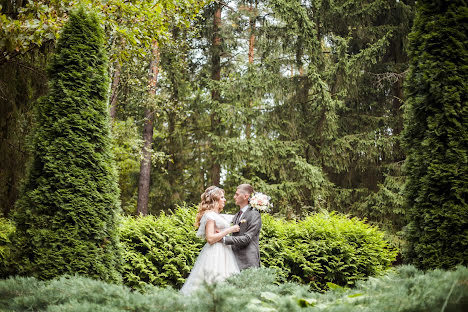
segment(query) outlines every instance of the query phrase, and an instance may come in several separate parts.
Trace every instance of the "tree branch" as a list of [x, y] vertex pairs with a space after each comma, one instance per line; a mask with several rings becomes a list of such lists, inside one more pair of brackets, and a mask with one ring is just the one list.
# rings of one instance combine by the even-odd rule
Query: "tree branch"
[[44, 45], [52, 41], [54, 41], [54, 39], [48, 39], [44, 41], [41, 46], [38, 45], [34, 45], [27, 50], [23, 52], [18, 51], [14, 51], [14, 53], [10, 56], [8, 56], [8, 52], [6, 51], [2, 51], [2, 56], [0, 59], [0, 66], [8, 62], [19, 55], [27, 54], [28, 53], [35, 49], [39, 48], [43, 45]]

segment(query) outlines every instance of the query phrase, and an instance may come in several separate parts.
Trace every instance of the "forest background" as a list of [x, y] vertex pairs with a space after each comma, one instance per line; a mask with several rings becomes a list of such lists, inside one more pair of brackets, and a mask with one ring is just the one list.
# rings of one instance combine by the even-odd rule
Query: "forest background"
[[235, 208], [231, 197], [239, 183], [250, 183], [258, 190], [270, 195], [274, 204], [273, 215], [294, 219], [322, 210], [336, 211], [367, 219], [385, 229], [395, 243], [399, 245], [398, 233], [405, 224], [402, 189], [405, 178], [401, 169], [406, 156], [401, 145], [401, 134], [403, 127], [403, 82], [409, 66], [407, 44], [414, 13], [414, 1], [377, 0], [307, 1], [278, 0], [223, 1], [206, 2], [193, 0], [173, 1], [11, 1], [1, 0], [0, 51], [0, 216], [7, 217], [12, 213], [30, 157], [29, 136], [35, 122], [33, 111], [35, 101], [47, 92], [47, 68], [59, 30], [67, 18], [68, 12], [80, 3], [94, 7], [103, 20], [111, 62], [109, 77], [111, 81], [109, 109], [112, 120], [113, 148], [118, 167], [121, 205], [126, 215], [153, 214], [171, 210], [183, 202], [196, 203], [207, 185], [219, 185], [226, 190], [228, 200], [226, 211], [234, 214]]

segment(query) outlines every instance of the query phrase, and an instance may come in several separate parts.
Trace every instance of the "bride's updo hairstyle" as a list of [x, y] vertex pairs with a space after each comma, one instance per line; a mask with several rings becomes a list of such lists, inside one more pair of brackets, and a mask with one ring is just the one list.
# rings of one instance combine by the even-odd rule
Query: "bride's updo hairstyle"
[[224, 190], [216, 186], [209, 186], [201, 196], [201, 203], [199, 204], [198, 211], [196, 216], [195, 227], [200, 227], [200, 221], [204, 214], [208, 211], [213, 210], [217, 210], [219, 203], [220, 198], [224, 195]]

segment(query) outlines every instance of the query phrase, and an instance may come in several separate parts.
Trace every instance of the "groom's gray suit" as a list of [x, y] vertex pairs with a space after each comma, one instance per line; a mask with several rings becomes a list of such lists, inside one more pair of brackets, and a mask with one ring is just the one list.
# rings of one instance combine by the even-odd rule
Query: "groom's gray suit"
[[252, 267], [260, 267], [259, 239], [259, 235], [262, 224], [260, 213], [249, 206], [239, 219], [240, 211], [233, 217], [233, 223], [240, 225], [240, 231], [231, 235], [233, 236], [225, 236], [224, 243], [227, 245], [232, 245], [232, 249], [235, 255], [240, 271]]

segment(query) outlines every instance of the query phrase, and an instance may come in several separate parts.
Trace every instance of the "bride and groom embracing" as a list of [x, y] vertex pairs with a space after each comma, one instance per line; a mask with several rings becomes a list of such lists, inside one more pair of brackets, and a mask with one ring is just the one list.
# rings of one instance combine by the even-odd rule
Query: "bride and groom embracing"
[[233, 217], [232, 226], [226, 217], [220, 214], [224, 207], [226, 200], [224, 196], [224, 190], [215, 186], [209, 186], [201, 196], [201, 202], [199, 206], [195, 224], [198, 228], [197, 236], [203, 238], [207, 241], [200, 253], [189, 276], [180, 291], [183, 294], [189, 294], [199, 287], [205, 282], [210, 283], [222, 281], [228, 277], [250, 267], [260, 267], [259, 235], [262, 224], [260, 213], [249, 205], [249, 198], [253, 191], [252, 185], [242, 184], [237, 187], [234, 197], [236, 205], [241, 209]]

